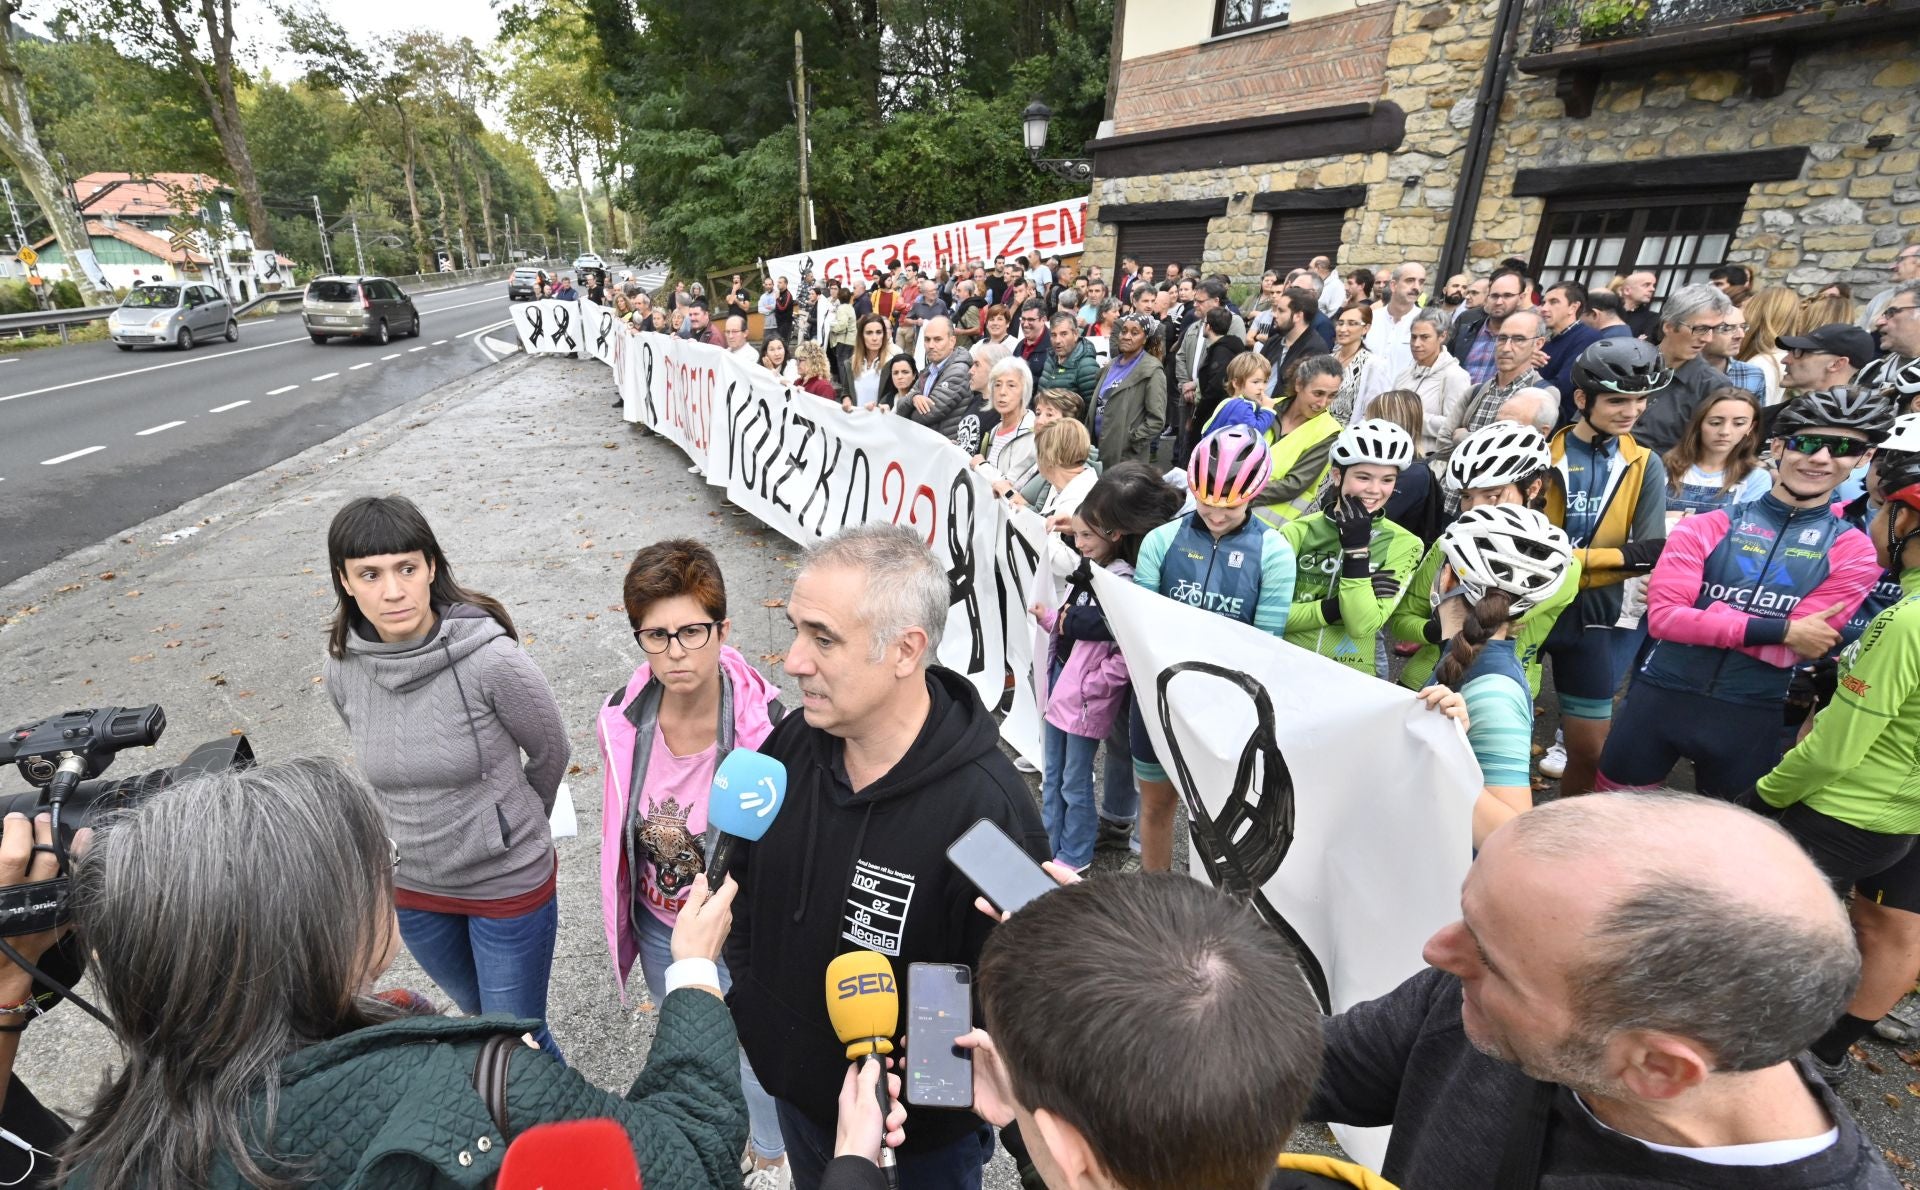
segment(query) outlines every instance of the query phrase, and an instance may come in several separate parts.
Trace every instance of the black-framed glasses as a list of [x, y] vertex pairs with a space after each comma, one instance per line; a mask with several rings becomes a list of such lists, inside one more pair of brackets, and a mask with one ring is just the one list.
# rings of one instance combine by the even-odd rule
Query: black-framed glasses
[[1920, 310], [1920, 303], [1906, 305], [1890, 305], [1883, 309], [1881, 317], [1890, 320], [1900, 314]]
[[1513, 334], [1509, 335], [1492, 335], [1493, 342], [1498, 345], [1522, 345], [1536, 341], [1542, 337], [1538, 335], [1526, 335]]
[[1812, 456], [1824, 449], [1836, 460], [1855, 458], [1865, 455], [1872, 446], [1867, 441], [1848, 437], [1814, 434], [1795, 434], [1783, 437], [1783, 441], [1787, 449], [1805, 455]]
[[685, 651], [696, 651], [706, 646], [720, 621], [691, 623], [674, 630], [660, 629], [636, 629], [633, 633], [635, 640], [645, 652], [656, 654], [667, 652], [670, 642], [677, 640]]

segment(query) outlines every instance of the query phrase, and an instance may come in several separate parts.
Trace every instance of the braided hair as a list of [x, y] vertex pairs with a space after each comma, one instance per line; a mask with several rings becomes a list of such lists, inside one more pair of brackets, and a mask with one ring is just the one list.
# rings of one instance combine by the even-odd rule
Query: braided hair
[[1514, 597], [1505, 591], [1489, 590], [1476, 602], [1469, 604], [1464, 625], [1451, 641], [1447, 652], [1435, 669], [1434, 682], [1456, 690], [1485, 645], [1499, 628], [1508, 622]]

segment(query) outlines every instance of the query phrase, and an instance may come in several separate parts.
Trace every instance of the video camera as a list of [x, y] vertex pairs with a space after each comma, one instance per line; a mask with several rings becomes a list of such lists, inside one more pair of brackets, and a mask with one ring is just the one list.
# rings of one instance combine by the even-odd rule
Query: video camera
[[106, 707], [70, 711], [17, 727], [0, 737], [0, 764], [11, 762], [34, 790], [0, 793], [0, 819], [16, 810], [30, 817], [46, 810], [54, 827], [51, 847], [59, 862], [55, 878], [0, 889], [0, 937], [15, 937], [52, 928], [68, 920], [69, 850], [74, 835], [101, 814], [198, 775], [254, 766], [253, 752], [244, 734], [201, 744], [180, 764], [117, 780], [97, 779], [123, 748], [155, 746], [166, 727], [165, 713], [157, 704], [140, 707]]

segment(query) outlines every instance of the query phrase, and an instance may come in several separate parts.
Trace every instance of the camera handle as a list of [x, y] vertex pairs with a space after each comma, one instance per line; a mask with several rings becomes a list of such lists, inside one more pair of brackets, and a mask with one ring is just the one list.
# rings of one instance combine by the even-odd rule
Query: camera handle
[[[56, 772], [45, 788], [50, 820], [50, 844], [34, 843], [33, 853], [46, 852], [55, 856], [57, 863], [57, 874], [53, 879], [21, 888], [57, 887], [57, 897], [63, 901], [70, 873], [68, 853], [60, 841], [61, 808], [85, 775], [86, 761], [83, 755], [69, 751], [61, 754]], [[0, 937], [0, 953], [27, 974], [38, 984], [54, 991], [76, 1004], [111, 1030], [114, 1026], [111, 1018], [71, 988], [54, 979], [16, 950], [4, 937]]]

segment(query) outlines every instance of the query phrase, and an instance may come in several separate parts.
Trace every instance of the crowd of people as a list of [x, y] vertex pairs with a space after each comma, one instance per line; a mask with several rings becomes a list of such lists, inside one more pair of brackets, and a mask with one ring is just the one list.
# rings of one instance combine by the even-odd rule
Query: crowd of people
[[[795, 707], [735, 649], [720, 561], [697, 540], [657, 541], [634, 555], [618, 592], [642, 660], [591, 712], [602, 774], [601, 913], [618, 992], [659, 1012], [649, 1062], [623, 1095], [581, 1079], [546, 1019], [558, 924], [558, 859], [548, 822], [570, 761], [568, 721], [501, 600], [460, 584], [424, 513], [401, 496], [354, 499], [331, 522], [326, 551], [337, 602], [324, 675], [354, 760], [289, 760], [188, 781], [134, 803], [76, 846], [73, 919], [123, 1058], [71, 1136], [12, 1078], [0, 1114], [29, 1186], [482, 1186], [518, 1134], [539, 1123], [605, 1117], [623, 1127], [647, 1186], [974, 1188], [998, 1142], [1033, 1186], [1078, 1187], [1751, 1185], [1893, 1189], [1899, 1184], [1831, 1088], [1920, 971], [1920, 245], [1860, 323], [1832, 297], [1781, 314], [1738, 268], [1665, 294], [1639, 273], [1604, 291], [1501, 269], [1453, 278], [1431, 302], [1419, 264], [1341, 276], [1321, 257], [1234, 309], [1227, 279], [1124, 262], [1112, 282], [1053, 259], [886, 276], [819, 300], [777, 281], [753, 304], [736, 276], [716, 328], [702, 288], [611, 296], [626, 325], [709, 340], [842, 407], [910, 418], [953, 440], [1003, 499], [1035, 507], [1062, 541], [1064, 596], [1029, 609], [1048, 637], [1040, 797], [1001, 749], [998, 722], [970, 683], [934, 660], [951, 603], [948, 572], [910, 530], [852, 526], [810, 548], [784, 595]], [[1426, 944], [1427, 967], [1385, 996], [1324, 1018], [1290, 946], [1238, 899], [1171, 872], [1177, 785], [1157, 754], [1093, 580], [1096, 567], [1381, 681], [1397, 681], [1461, 724], [1482, 776], [1459, 919]], [[880, 1062], [848, 1063], [820, 992], [828, 962], [853, 947], [884, 953], [908, 999], [915, 963], [962, 963], [976, 973], [972, 1111], [883, 1110]], [[733, 750], [754, 749], [786, 766], [786, 808], [708, 884], [710, 787]], [[1063, 886], [1003, 916], [946, 857], [947, 846], [987, 819]], [[1395, 1127], [1381, 1172], [1282, 1151], [1301, 1120]], [[0, 962], [0, 1061], [10, 1062], [51, 995], [29, 967]], [[0, 838], [0, 885], [49, 878], [49, 821], [9, 815]], [[1559, 796], [1536, 807], [1532, 742], [1537, 699], [1558, 703]], [[376, 992], [402, 945], [435, 988]], [[1131, 848], [1144, 872], [1089, 873], [1097, 850]], [[8, 940], [28, 965], [68, 947], [51, 933]], [[745, 330], [756, 308], [776, 329], [756, 348]], [[1685, 758], [1697, 793], [1664, 788]]]

